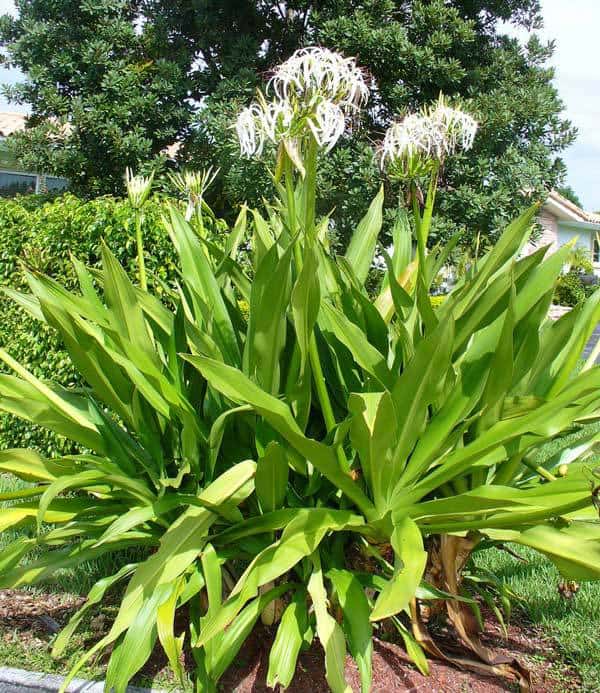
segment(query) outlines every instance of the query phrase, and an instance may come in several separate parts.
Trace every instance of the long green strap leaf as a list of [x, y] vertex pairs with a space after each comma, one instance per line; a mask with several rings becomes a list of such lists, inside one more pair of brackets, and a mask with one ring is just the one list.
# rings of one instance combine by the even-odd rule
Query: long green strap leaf
[[384, 190], [382, 186], [372, 202], [366, 214], [359, 223], [353, 235], [345, 256], [354, 270], [356, 276], [361, 283], [365, 282], [375, 254], [377, 239], [382, 227], [383, 217]]
[[353, 501], [367, 517], [373, 517], [377, 514], [372, 504], [357, 484], [340, 467], [333, 449], [303, 435], [288, 406], [280, 400], [267, 393], [238, 370], [217, 361], [199, 356], [181, 355], [197, 368], [213, 387], [231, 400], [250, 404], [262, 416], [302, 455], [307, 459], [326, 477]]
[[345, 678], [345, 667], [346, 645], [343, 630], [329, 612], [327, 606], [327, 595], [324, 584], [320, 561], [318, 554], [312, 556], [313, 569], [307, 585], [307, 589], [312, 601], [315, 613], [317, 634], [325, 652], [326, 679], [332, 693], [353, 693]]

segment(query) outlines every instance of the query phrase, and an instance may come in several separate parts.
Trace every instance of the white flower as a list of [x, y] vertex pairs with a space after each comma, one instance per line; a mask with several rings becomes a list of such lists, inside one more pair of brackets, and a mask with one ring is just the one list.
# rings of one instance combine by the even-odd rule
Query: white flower
[[238, 115], [236, 128], [242, 154], [246, 156], [260, 156], [267, 140], [277, 145], [284, 140], [297, 143], [310, 131], [319, 147], [329, 151], [335, 144], [345, 129], [345, 114], [350, 110], [354, 111], [367, 101], [369, 92], [364, 76], [354, 59], [348, 59], [328, 49], [314, 47], [296, 51], [291, 58], [277, 68], [267, 87], [274, 93], [274, 98], [268, 102], [260, 92], [256, 101]]
[[284, 100], [275, 100], [263, 104], [263, 111], [262, 118], [265, 130], [266, 137], [272, 142], [276, 144], [284, 138], [290, 135], [295, 116], [295, 112], [291, 104]]
[[418, 159], [423, 161], [436, 159], [441, 162], [461, 149], [467, 151], [472, 147], [478, 124], [470, 115], [463, 111], [447, 106], [442, 97], [436, 107], [418, 114], [409, 115], [400, 122], [393, 124], [387, 131], [383, 142], [381, 162], [382, 166], [403, 163], [407, 171]]
[[187, 196], [192, 203], [197, 204], [203, 197], [205, 192], [215, 179], [219, 171], [211, 167], [202, 171], [194, 171], [184, 170], [183, 172], [169, 173], [169, 178], [174, 186], [182, 193]]
[[202, 171], [194, 171], [184, 170], [183, 172], [169, 173], [167, 174], [173, 186], [187, 197], [187, 208], [185, 218], [189, 221], [196, 210], [200, 213], [200, 208], [205, 192], [212, 183], [218, 174], [219, 169], [213, 170], [212, 166], [207, 169]]
[[268, 140], [276, 144], [290, 134], [294, 118], [294, 110], [288, 102], [283, 100], [275, 100], [268, 103], [262, 98], [250, 106], [242, 110], [237, 119], [236, 128], [242, 154], [249, 157], [254, 156], [260, 156], [263, 150], [265, 142]]
[[478, 125], [474, 118], [462, 110], [447, 106], [441, 97], [437, 107], [430, 112], [429, 117], [438, 129], [441, 135], [441, 140], [446, 154], [451, 155], [460, 149], [467, 151], [472, 148]]
[[345, 58], [341, 55], [326, 48], [311, 47], [296, 51], [287, 61], [277, 67], [268, 85], [279, 99], [300, 98], [308, 103], [315, 97], [322, 97], [344, 108], [358, 108], [368, 101], [369, 92], [364, 75], [353, 58]]
[[382, 166], [387, 162], [392, 163], [398, 160], [408, 160], [416, 156], [421, 156], [428, 158], [436, 155], [439, 147], [439, 132], [433, 127], [430, 119], [419, 114], [411, 114], [398, 123], [394, 123], [387, 131], [382, 145]]
[[134, 209], [140, 209], [148, 198], [151, 192], [154, 177], [154, 173], [147, 177], [139, 176], [134, 175], [131, 169], [128, 167], [126, 168], [125, 179], [127, 192], [130, 203]]
[[343, 111], [339, 105], [330, 101], [320, 101], [316, 107], [313, 115], [308, 120], [308, 124], [319, 147], [324, 148], [328, 152], [331, 150], [343, 133], [345, 128], [345, 116]]
[[260, 155], [264, 146], [264, 130], [261, 124], [261, 111], [258, 104], [254, 103], [249, 107], [242, 110], [238, 116], [236, 123], [236, 130], [242, 155], [249, 157], [256, 155]]

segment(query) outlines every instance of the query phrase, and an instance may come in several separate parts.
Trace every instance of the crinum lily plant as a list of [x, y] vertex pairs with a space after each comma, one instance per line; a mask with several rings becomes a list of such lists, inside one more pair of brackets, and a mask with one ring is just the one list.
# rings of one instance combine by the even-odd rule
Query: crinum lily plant
[[[383, 142], [381, 160], [401, 201], [408, 188], [411, 214], [398, 210], [391, 255], [377, 245], [382, 223], [383, 190], [371, 202], [344, 256], [334, 256], [328, 245], [329, 218], [316, 216], [318, 161], [336, 143], [368, 99], [367, 81], [355, 61], [318, 47], [299, 51], [276, 70], [264, 93], [239, 116], [236, 127], [243, 155], [271, 157], [278, 198], [261, 211], [243, 209], [224, 241], [200, 231], [204, 201], [188, 207], [188, 221], [173, 204], [163, 220], [180, 259], [180, 281], [160, 298], [132, 282], [105, 246], [101, 273], [74, 261], [81, 290], [72, 293], [36, 271], [28, 272], [31, 295], [9, 292], [26, 310], [58, 330], [84, 384], [70, 389], [39, 379], [2, 350], [0, 358], [15, 374], [0, 374], [0, 408], [67, 436], [80, 445], [81, 453], [53, 460], [24, 448], [0, 452], [0, 469], [28, 482], [0, 512], [2, 530], [27, 529], [0, 552], [0, 587], [19, 587], [50, 579], [56, 571], [111, 553], [123, 563], [116, 573], [103, 576], [53, 644], [56, 657], [64, 653], [75, 630], [110, 589], [120, 590], [120, 608], [110, 628], [72, 669], [69, 679], [95, 654], [110, 649], [105, 689], [123, 692], [160, 642], [182, 686], [212, 691], [259, 619], [274, 626], [266, 683], [289, 687], [300, 652], [317, 637], [324, 651], [327, 682], [334, 692], [350, 690], [343, 670], [347, 652], [356, 661], [363, 691], [370, 690], [374, 635], [396, 631], [416, 665], [427, 672], [426, 653], [470, 667], [501, 671], [527, 685], [526, 671], [488, 650], [479, 640], [478, 604], [465, 569], [473, 552], [505, 541], [531, 547], [547, 555], [565, 576], [575, 579], [600, 578], [600, 534], [595, 507], [596, 478], [586, 462], [599, 435], [591, 425], [600, 408], [600, 370], [591, 360], [580, 367], [581, 353], [600, 315], [600, 292], [554, 323], [546, 316], [567, 249], [520, 254], [533, 226], [535, 207], [510, 224], [496, 245], [468, 269], [439, 307], [432, 307], [428, 291], [453, 246], [427, 249], [434, 202], [445, 160], [472, 145], [477, 123], [443, 101], [390, 127]], [[444, 653], [428, 632], [423, 603], [428, 614], [443, 610], [465, 649], [465, 657]], [[377, 254], [386, 268], [380, 291], [371, 296], [364, 286]], [[541, 462], [539, 452], [548, 441], [561, 441], [554, 456]], [[184, 650], [194, 659], [194, 671], [184, 670]]]

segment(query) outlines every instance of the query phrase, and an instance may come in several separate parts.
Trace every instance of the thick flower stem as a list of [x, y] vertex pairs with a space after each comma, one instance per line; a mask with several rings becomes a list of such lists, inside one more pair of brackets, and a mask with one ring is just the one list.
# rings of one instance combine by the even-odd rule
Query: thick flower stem
[[421, 215], [419, 202], [417, 192], [417, 187], [414, 181], [411, 185], [411, 191], [410, 195], [412, 204], [415, 228], [415, 232], [417, 243], [417, 248], [419, 268], [419, 272], [424, 278], [425, 268], [425, 246], [423, 242], [423, 237], [421, 231]]
[[422, 218], [421, 223], [421, 233], [423, 237], [423, 244], [426, 247], [432, 220], [439, 177], [439, 164], [435, 164], [430, 180]]
[[[314, 229], [316, 188], [316, 161], [317, 147], [312, 136], [308, 144], [305, 162], [306, 174], [304, 181], [303, 201], [305, 206], [304, 223], [305, 242], [309, 240]], [[318, 351], [314, 331], [309, 340], [309, 358], [315, 389], [321, 410], [326, 429], [328, 433], [337, 425], [330, 398], [327, 389]], [[293, 163], [286, 154], [285, 175], [285, 180], [288, 221], [292, 237], [296, 236], [296, 225], [297, 221], [296, 212], [294, 182]], [[300, 274], [303, 265], [301, 239], [297, 238], [294, 242], [294, 259], [296, 267], [296, 276]], [[344, 471], [349, 469], [349, 464], [342, 449], [338, 447], [335, 452]]]
[[308, 140], [308, 144], [306, 148], [305, 163], [306, 174], [304, 184], [304, 203], [305, 207], [304, 224], [304, 231], [311, 237], [313, 233], [315, 224], [316, 206], [316, 190], [317, 160], [318, 146], [313, 136], [309, 136]]
[[426, 276], [426, 254], [427, 242], [431, 225], [439, 177], [439, 165], [436, 165], [432, 171], [422, 215], [417, 192], [417, 188], [416, 183], [411, 182], [411, 198], [414, 218], [418, 257], [420, 272], [424, 285], [428, 290], [432, 279]]
[[145, 292], [147, 289], [147, 283], [144, 256], [142, 230], [143, 215], [137, 210], [135, 216], [136, 234], [137, 254], [138, 268], [138, 272], [140, 288]]

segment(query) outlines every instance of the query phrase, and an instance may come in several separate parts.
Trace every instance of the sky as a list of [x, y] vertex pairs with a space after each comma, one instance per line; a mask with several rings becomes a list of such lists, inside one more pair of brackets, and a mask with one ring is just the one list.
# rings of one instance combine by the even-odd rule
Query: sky
[[[561, 154], [568, 168], [568, 183], [575, 191], [587, 211], [600, 211], [600, 64], [598, 47], [600, 24], [600, 0], [541, 0], [544, 28], [537, 32], [545, 40], [555, 39], [556, 45], [555, 53], [550, 62], [556, 69], [555, 84], [565, 106], [565, 115], [577, 127], [579, 134], [575, 143]], [[526, 39], [528, 34], [520, 31], [519, 38]]]
[[[579, 130], [577, 141], [562, 154], [568, 169], [568, 183], [576, 192], [587, 210], [600, 212], [600, 63], [598, 45], [600, 38], [600, 0], [541, 0], [544, 28], [538, 32], [544, 40], [556, 40], [556, 51], [550, 63], [556, 68], [555, 84], [565, 105], [565, 114]], [[0, 83], [18, 81], [19, 72], [0, 68]], [[0, 0], [0, 13], [14, 12], [13, 0]], [[23, 110], [23, 107], [10, 105], [0, 96], [0, 110]], [[519, 38], [526, 40], [527, 34], [520, 31]]]

